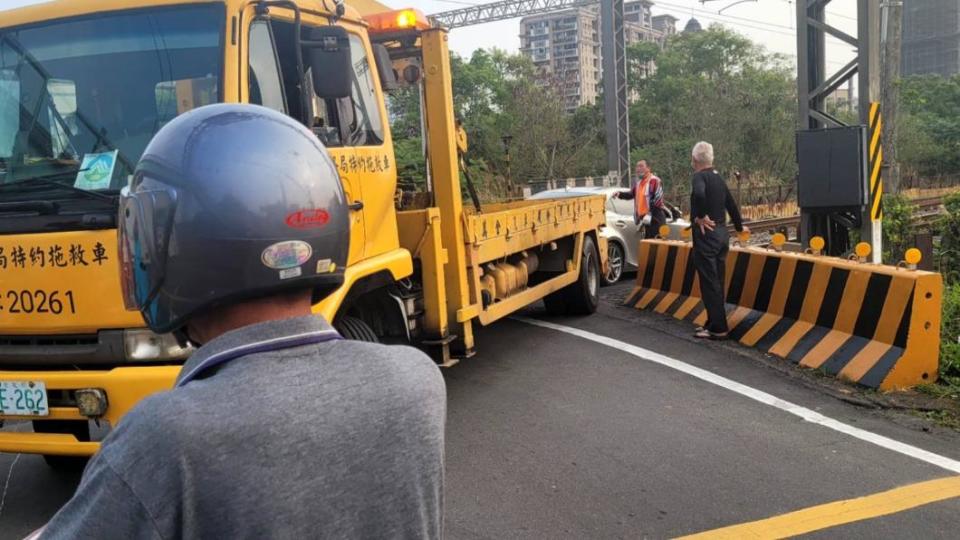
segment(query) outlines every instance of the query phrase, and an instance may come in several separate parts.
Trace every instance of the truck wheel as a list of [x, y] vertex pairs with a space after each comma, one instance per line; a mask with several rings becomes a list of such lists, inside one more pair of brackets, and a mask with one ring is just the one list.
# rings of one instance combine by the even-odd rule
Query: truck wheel
[[370, 326], [360, 318], [349, 316], [338, 317], [334, 326], [337, 330], [345, 339], [359, 341], [375, 343], [379, 343], [379, 338]]
[[[32, 421], [34, 433], [57, 433], [74, 435], [78, 441], [87, 442], [91, 439], [90, 434], [89, 423], [85, 421], [54, 420], [50, 421]], [[48, 466], [56, 470], [65, 471], [82, 471], [90, 458], [86, 456], [42, 455]]]
[[543, 299], [546, 310], [550, 315], [566, 315], [568, 307], [567, 302], [567, 288], [565, 288], [548, 295]]
[[589, 236], [585, 236], [584, 239], [578, 280], [564, 289], [567, 293], [567, 312], [571, 315], [588, 315], [594, 313], [599, 305], [600, 267], [595, 241]]
[[552, 315], [587, 315], [595, 312], [599, 304], [600, 268], [595, 241], [591, 237], [585, 236], [583, 244], [579, 275], [577, 281], [568, 286], [545, 297], [544, 302], [547, 311]]

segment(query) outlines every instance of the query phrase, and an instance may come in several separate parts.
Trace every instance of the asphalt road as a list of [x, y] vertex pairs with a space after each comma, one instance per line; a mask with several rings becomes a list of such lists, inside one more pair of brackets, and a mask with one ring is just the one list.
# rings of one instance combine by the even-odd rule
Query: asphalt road
[[[446, 492], [446, 533], [453, 539], [550, 538], [667, 538], [717, 529], [956, 475], [947, 470], [814, 423], [615, 347], [517, 320], [506, 320], [478, 332], [479, 355], [446, 371], [449, 398]], [[600, 313], [586, 318], [549, 319], [537, 308], [523, 314], [648, 349], [812, 410], [839, 422], [960, 461], [960, 435], [905, 414], [861, 407], [842, 400], [811, 377], [776, 367], [775, 362], [732, 344], [694, 342], [683, 324], [660, 316], [637, 312], [615, 305], [626, 293], [627, 284], [605, 289]], [[79, 478], [53, 473], [37, 456], [0, 456], [0, 539], [21, 537], [43, 523], [69, 497]], [[942, 495], [942, 500], [880, 515], [876, 504], [858, 518], [841, 518], [842, 525], [814, 528], [808, 536], [820, 538], [956, 538], [960, 517], [960, 499]], [[877, 495], [885, 500], [919, 500], [915, 494], [899, 497]]]

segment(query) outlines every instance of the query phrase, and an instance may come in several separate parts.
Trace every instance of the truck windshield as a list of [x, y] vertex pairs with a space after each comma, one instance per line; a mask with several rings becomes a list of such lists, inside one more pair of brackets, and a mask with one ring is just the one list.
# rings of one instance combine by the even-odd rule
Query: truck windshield
[[123, 187], [146, 146], [157, 130], [181, 112], [220, 100], [224, 6], [213, 4], [134, 10], [11, 28], [0, 28], [0, 202], [28, 190], [36, 200], [38, 184], [54, 188], [61, 182], [67, 189], [109, 192]]

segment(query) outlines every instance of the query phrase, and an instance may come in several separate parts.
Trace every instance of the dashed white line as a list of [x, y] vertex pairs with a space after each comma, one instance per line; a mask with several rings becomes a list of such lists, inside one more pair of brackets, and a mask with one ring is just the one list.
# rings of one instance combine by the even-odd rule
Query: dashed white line
[[679, 371], [709, 383], [726, 389], [758, 402], [777, 408], [811, 423], [819, 425], [875, 445], [956, 473], [960, 473], [960, 462], [884, 436], [840, 422], [807, 408], [781, 399], [762, 391], [678, 360], [635, 345], [580, 329], [525, 317], [515, 316], [514, 320], [572, 335], [622, 351], [641, 359]]

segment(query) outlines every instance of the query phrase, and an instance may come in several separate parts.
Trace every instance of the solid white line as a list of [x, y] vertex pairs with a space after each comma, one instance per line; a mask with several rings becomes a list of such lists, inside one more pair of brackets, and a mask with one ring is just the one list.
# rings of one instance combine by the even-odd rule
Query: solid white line
[[884, 436], [849, 425], [825, 416], [812, 410], [781, 399], [762, 391], [667, 356], [615, 339], [580, 329], [515, 315], [515, 320], [529, 324], [562, 332], [601, 344], [630, 354], [634, 356], [687, 374], [704, 381], [732, 391], [756, 401], [782, 410], [805, 420], [853, 437], [956, 473], [960, 473], [960, 462]]

